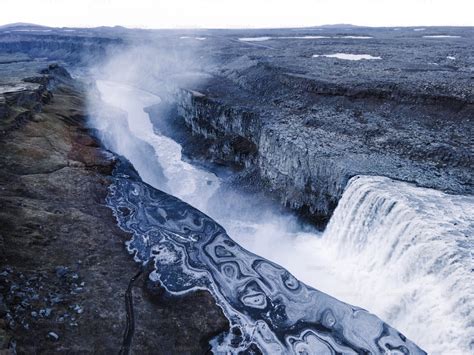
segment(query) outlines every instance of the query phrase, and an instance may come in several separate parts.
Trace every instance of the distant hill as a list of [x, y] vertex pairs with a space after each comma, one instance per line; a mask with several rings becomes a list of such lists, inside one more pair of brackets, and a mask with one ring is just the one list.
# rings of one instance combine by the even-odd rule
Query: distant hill
[[360, 26], [349, 24], [329, 24], [325, 25], [318, 26], [316, 27], [331, 28], [349, 28], [360, 27]]

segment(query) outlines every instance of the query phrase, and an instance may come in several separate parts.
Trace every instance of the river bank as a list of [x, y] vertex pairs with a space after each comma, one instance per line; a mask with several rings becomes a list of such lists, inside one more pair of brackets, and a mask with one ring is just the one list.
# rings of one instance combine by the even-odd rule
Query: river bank
[[[139, 270], [124, 248], [124, 242], [130, 237], [118, 228], [114, 217], [105, 204], [110, 175], [115, 163], [114, 156], [102, 148], [86, 125], [85, 88], [60, 67], [52, 66], [33, 77], [42, 84], [8, 93], [9, 110], [12, 124], [5, 128], [0, 140], [0, 227], [2, 262], [0, 266], [0, 347], [15, 353], [117, 353], [122, 347], [127, 315], [124, 297], [130, 281]], [[163, 299], [160, 293], [152, 292], [146, 287], [147, 270], [133, 285], [131, 292], [134, 301], [135, 335], [131, 348], [134, 353], [157, 351], [203, 352], [211, 335], [226, 328], [226, 320], [209, 295], [201, 291], [178, 299]], [[19, 121], [12, 116], [19, 112], [28, 118]], [[32, 98], [25, 105], [25, 97]]]

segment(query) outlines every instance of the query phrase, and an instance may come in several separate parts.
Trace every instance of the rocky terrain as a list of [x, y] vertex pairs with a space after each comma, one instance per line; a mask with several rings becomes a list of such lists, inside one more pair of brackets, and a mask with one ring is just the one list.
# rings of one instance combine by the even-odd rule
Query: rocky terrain
[[[246, 181], [264, 188], [280, 198], [282, 203], [311, 217], [317, 223], [324, 224], [336, 206], [349, 178], [357, 174], [386, 176], [455, 194], [470, 194], [474, 193], [472, 178], [472, 120], [474, 116], [474, 93], [472, 84], [474, 70], [473, 53], [474, 31], [470, 29], [429, 28], [424, 31], [385, 29], [356, 29], [289, 32], [270, 31], [263, 33], [238, 34], [244, 41], [228, 37], [209, 38], [204, 50], [211, 48], [213, 58], [204, 78], [197, 83], [183, 83], [171, 99], [175, 104], [176, 120], [206, 144], [199, 149], [192, 145], [187, 151], [191, 156], [195, 150], [206, 159], [220, 163], [240, 166]], [[368, 54], [382, 59], [357, 61], [323, 57], [335, 53]], [[436, 33], [451, 36], [437, 38]], [[311, 35], [322, 38], [303, 38]]]
[[4, 64], [0, 67], [9, 72], [9, 82], [2, 81], [0, 136], [0, 250], [2, 262], [0, 266], [0, 349], [5, 353], [125, 353], [130, 349], [135, 353], [201, 353], [207, 349], [209, 340], [213, 335], [226, 329], [228, 322], [209, 294], [204, 291], [169, 300], [158, 287], [147, 287], [147, 269], [135, 277], [140, 270], [125, 251], [124, 242], [129, 237], [118, 228], [111, 212], [105, 205], [109, 177], [116, 159], [101, 148], [85, 125], [84, 88], [72, 79], [64, 68], [54, 65], [48, 67], [45, 62], [23, 61], [20, 70]]

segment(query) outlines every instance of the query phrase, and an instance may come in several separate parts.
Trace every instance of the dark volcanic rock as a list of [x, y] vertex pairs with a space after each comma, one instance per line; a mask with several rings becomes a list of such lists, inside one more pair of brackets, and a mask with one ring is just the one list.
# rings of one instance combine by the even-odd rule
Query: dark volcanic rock
[[[44, 74], [56, 82], [50, 102], [42, 102], [42, 95], [37, 95], [38, 85], [19, 88], [17, 95], [22, 95], [29, 100], [12, 100], [13, 94], [5, 93], [11, 112], [29, 112], [29, 117], [20, 125], [9, 125], [0, 138], [0, 240], [2, 259], [0, 267], [0, 349], [15, 349], [19, 353], [118, 353], [121, 348], [126, 325], [126, 310], [124, 296], [130, 280], [137, 272], [137, 266], [123, 248], [128, 235], [119, 229], [111, 212], [105, 205], [109, 176], [114, 164], [114, 156], [100, 149], [99, 145], [84, 126], [86, 117], [83, 93], [62, 67], [50, 66]], [[227, 320], [208, 292], [196, 292], [179, 299], [173, 299], [149, 290], [144, 279], [133, 286], [131, 293], [134, 301], [135, 330], [131, 345], [132, 353], [201, 353], [207, 350], [208, 339], [228, 328]], [[41, 107], [41, 112], [29, 110], [35, 99]]]

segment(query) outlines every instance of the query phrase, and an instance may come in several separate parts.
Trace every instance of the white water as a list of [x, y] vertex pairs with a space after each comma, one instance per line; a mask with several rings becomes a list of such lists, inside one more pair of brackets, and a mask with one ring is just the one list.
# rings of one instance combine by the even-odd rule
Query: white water
[[[182, 161], [180, 145], [170, 139], [154, 133], [152, 125], [143, 107], [159, 102], [158, 97], [137, 89], [111, 82], [99, 81], [97, 85], [104, 101], [128, 113], [127, 120], [128, 128], [115, 122], [113, 116], [107, 115], [92, 123], [100, 130], [107, 131], [105, 144], [117, 152], [129, 158], [145, 181], [186, 201], [207, 213], [226, 228], [230, 236], [247, 249], [282, 265], [304, 282], [344, 301], [366, 308], [397, 328], [423, 348], [433, 354], [465, 354], [473, 350], [468, 343], [474, 336], [472, 321], [473, 299], [471, 290], [474, 284], [472, 273], [472, 240], [474, 201], [472, 197], [456, 197], [379, 177], [362, 177], [352, 180], [345, 192], [324, 235], [299, 225], [294, 217], [281, 214], [263, 206], [260, 201], [221, 189], [219, 180], [215, 175]], [[154, 147], [155, 155], [136, 155], [126, 143], [130, 134]], [[168, 182], [152, 178], [146, 168], [154, 160], [160, 163]]]
[[469, 343], [474, 337], [474, 328], [472, 322], [472, 313], [474, 309], [473, 276], [472, 233], [474, 229], [474, 198], [470, 196], [452, 196], [430, 189], [419, 188], [408, 184], [381, 177], [363, 177], [350, 181], [321, 241], [320, 247], [339, 263], [332, 265], [343, 277], [341, 284], [349, 287], [344, 299], [368, 308], [404, 332], [431, 353], [444, 354], [465, 354], [474, 349], [469, 349]]
[[[200, 209], [204, 209], [207, 203], [207, 199], [212, 196], [219, 186], [219, 182], [216, 176], [203, 170], [195, 168], [181, 159], [181, 146], [171, 139], [164, 136], [155, 134], [148, 115], [143, 108], [160, 102], [160, 98], [150, 93], [126, 85], [104, 81], [97, 81], [97, 86], [102, 96], [102, 100], [115, 107], [127, 112], [127, 121], [129, 132], [116, 131], [113, 135], [105, 136], [105, 143], [108, 148], [128, 158], [137, 170], [144, 181], [157, 188], [179, 197]], [[154, 156], [145, 156], [135, 155], [130, 148], [130, 134], [136, 139], [148, 143], [154, 150]], [[165, 186], [148, 171], [148, 164], [153, 160], [161, 165], [164, 174], [168, 181]], [[111, 129], [118, 126], [113, 122], [104, 122], [106, 118], [113, 120], [113, 117], [107, 116], [99, 120], [95, 124], [98, 129], [102, 131]], [[206, 198], [202, 198], [203, 194]]]

